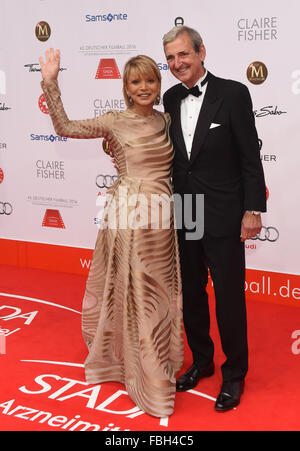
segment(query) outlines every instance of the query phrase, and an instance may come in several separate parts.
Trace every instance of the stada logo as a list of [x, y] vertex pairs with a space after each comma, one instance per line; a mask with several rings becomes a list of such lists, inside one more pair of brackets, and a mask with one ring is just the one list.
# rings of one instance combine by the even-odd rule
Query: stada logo
[[45, 227], [50, 227], [66, 229], [60, 213], [59, 210], [49, 209], [47, 209], [44, 216], [42, 226]]
[[117, 65], [115, 59], [111, 58], [105, 58], [100, 60], [95, 78], [96, 79], [121, 79], [121, 75]]

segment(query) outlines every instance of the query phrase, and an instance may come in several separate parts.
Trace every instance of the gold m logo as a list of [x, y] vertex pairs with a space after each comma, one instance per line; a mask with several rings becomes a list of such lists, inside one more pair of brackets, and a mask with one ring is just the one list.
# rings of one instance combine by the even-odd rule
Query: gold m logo
[[43, 26], [40, 24], [37, 25], [38, 31], [38, 35], [41, 36], [47, 36], [48, 34], [48, 32], [47, 25], [43, 25]]
[[253, 65], [251, 67], [251, 76], [252, 78], [257, 77], [262, 77], [264, 76], [263, 71], [263, 66], [261, 65], [257, 67]]
[[247, 77], [250, 82], [254, 84], [262, 84], [266, 79], [268, 75], [268, 71], [266, 66], [264, 63], [256, 61], [250, 64], [247, 69]]
[[48, 40], [51, 34], [51, 29], [48, 23], [43, 21], [40, 21], [36, 26], [35, 30], [35, 34], [38, 40], [42, 41], [43, 42]]

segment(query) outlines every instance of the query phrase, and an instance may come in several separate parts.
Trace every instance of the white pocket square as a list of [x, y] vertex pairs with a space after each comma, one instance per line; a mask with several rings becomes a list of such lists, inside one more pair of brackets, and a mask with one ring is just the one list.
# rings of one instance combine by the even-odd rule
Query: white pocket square
[[213, 123], [212, 124], [211, 122], [210, 129], [221, 126], [221, 124]]

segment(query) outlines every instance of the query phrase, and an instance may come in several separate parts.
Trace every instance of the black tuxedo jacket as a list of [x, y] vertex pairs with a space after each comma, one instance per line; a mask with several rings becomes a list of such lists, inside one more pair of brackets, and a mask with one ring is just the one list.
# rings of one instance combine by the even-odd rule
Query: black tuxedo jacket
[[[266, 190], [263, 170], [260, 158], [258, 138], [256, 130], [251, 98], [247, 87], [239, 82], [218, 78], [209, 73], [208, 84], [195, 131], [190, 159], [188, 159], [181, 127], [180, 112], [181, 99], [179, 94], [180, 84], [175, 85], [166, 92], [163, 99], [165, 110], [171, 117], [170, 133], [175, 152], [173, 170], [174, 192], [182, 194], [204, 194], [204, 233], [216, 236], [226, 236], [240, 234], [241, 220], [245, 210], [266, 211]], [[220, 124], [212, 128], [211, 124]]]

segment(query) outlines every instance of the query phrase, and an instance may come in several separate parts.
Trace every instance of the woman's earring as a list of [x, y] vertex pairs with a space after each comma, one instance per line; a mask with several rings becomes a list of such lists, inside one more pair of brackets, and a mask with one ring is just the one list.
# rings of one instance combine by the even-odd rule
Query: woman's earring
[[134, 103], [130, 95], [128, 94], [127, 93], [128, 98], [129, 106], [133, 106]]
[[160, 99], [160, 95], [159, 93], [154, 102], [155, 105], [159, 105], [160, 103], [161, 97]]

